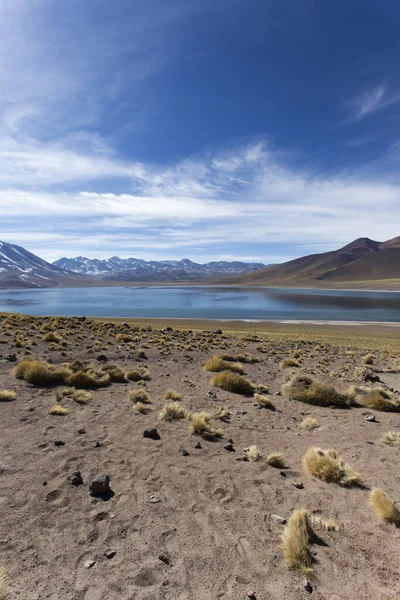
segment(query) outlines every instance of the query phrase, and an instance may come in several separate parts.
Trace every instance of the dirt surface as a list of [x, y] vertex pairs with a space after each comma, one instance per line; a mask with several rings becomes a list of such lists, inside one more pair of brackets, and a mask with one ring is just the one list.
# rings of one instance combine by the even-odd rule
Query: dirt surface
[[[122, 324], [88, 320], [0, 316], [0, 390], [16, 391], [16, 400], [0, 403], [0, 567], [6, 570], [6, 600], [241, 600], [252, 590], [258, 600], [390, 600], [400, 598], [399, 529], [379, 521], [368, 506], [369, 487], [381, 487], [400, 509], [399, 450], [382, 444], [381, 437], [387, 431], [400, 431], [400, 414], [371, 411], [377, 422], [365, 422], [365, 408], [343, 410], [306, 405], [276, 394], [293, 375], [303, 371], [343, 392], [352, 384], [372, 386], [362, 382], [367, 368], [398, 393], [400, 389], [400, 352], [395, 331], [386, 327], [375, 339], [374, 330], [356, 328], [350, 333], [342, 328], [316, 329], [309, 340], [305, 329], [291, 340], [290, 331], [226, 332], [222, 323], [222, 335], [194, 323], [191, 332], [171, 324], [172, 331], [161, 331], [162, 324]], [[91, 361], [97, 370], [104, 363], [96, 360], [101, 354], [125, 371], [143, 366], [151, 375], [145, 383], [124, 382], [91, 391], [93, 397], [84, 405], [67, 398], [57, 400], [57, 393], [66, 386], [35, 386], [13, 376], [14, 356], [18, 363], [28, 353], [56, 364], [80, 359]], [[315, 561], [312, 594], [304, 588], [303, 577], [287, 569], [279, 542], [284, 526], [270, 517], [273, 513], [288, 519], [293, 510], [305, 507], [309, 514], [337, 520], [341, 531], [327, 531], [315, 525], [321, 544], [311, 546]], [[209, 384], [213, 374], [202, 369], [211, 356], [220, 353], [252, 353], [260, 362], [243, 365], [247, 379], [267, 387], [276, 411], [258, 408], [253, 398], [224, 391]], [[345, 488], [312, 478], [302, 470], [302, 455], [312, 446], [335, 449], [360, 474], [365, 487]], [[169, 388], [182, 393], [181, 405], [190, 412], [214, 412], [221, 405], [231, 413], [227, 422], [213, 421], [223, 432], [222, 440], [208, 441], [188, 433], [188, 419], [160, 423], [157, 416], [168, 401], [163, 397]], [[265, 463], [239, 460], [250, 445], [257, 445], [264, 456], [275, 450], [285, 454], [287, 469], [272, 468]], [[112, 493], [104, 499], [89, 495], [88, 482], [90, 471], [110, 475]], [[145, 388], [151, 400], [147, 414], [139, 413], [127, 392]], [[298, 425], [307, 416], [315, 417], [320, 427], [304, 432]], [[280, 368], [280, 362], [298, 352], [300, 367]], [[57, 402], [71, 410], [66, 416], [51, 415], [48, 410]], [[85, 483], [75, 487], [66, 478], [79, 469]], [[143, 438], [145, 428], [157, 427], [160, 440]], [[50, 329], [61, 338], [58, 343], [41, 341]], [[366, 367], [361, 362], [367, 350], [374, 354], [373, 364]], [[125, 343], [115, 338], [120, 332], [133, 338]], [[229, 438], [233, 441], [234, 451], [223, 449]], [[116, 552], [112, 559], [105, 556], [107, 551]]]

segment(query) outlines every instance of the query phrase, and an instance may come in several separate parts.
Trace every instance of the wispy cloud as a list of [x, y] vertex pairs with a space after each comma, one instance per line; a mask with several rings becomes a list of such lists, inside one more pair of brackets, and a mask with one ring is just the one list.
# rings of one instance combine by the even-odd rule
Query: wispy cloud
[[400, 94], [390, 91], [385, 83], [381, 83], [373, 87], [363, 91], [354, 97], [348, 104], [352, 113], [348, 120], [350, 122], [359, 121], [374, 113], [390, 106], [400, 101]]

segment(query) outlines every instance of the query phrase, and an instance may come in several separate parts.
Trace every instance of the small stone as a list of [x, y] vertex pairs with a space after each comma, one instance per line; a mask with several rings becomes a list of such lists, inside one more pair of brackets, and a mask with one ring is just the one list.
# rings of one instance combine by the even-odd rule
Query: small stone
[[157, 503], [161, 502], [161, 498], [158, 496], [154, 495], [150, 495], [149, 500], [149, 502], [153, 503]]
[[372, 445], [374, 445], [374, 441], [367, 440], [367, 442], [365, 443]]
[[277, 396], [281, 396], [281, 393], [282, 392], [278, 391], [277, 392], [276, 391], [274, 395]]
[[304, 579], [303, 584], [304, 589], [309, 593], [312, 593], [313, 589], [313, 588], [309, 580], [308, 579]]
[[37, 386], [35, 384], [31, 383], [26, 383], [26, 387], [29, 388], [36, 388]]
[[229, 438], [228, 441], [228, 443], [234, 444], [234, 440], [231, 438]]
[[150, 429], [145, 429], [143, 433], [143, 437], [155, 440], [159, 440], [160, 438], [160, 436], [156, 428], [148, 428]]
[[81, 435], [86, 434], [86, 430], [83, 428], [82, 428], [78, 430], [78, 434]]
[[211, 391], [208, 391], [207, 396], [213, 398], [217, 398], [217, 394], [213, 391], [209, 390]]
[[9, 362], [15, 362], [17, 361], [17, 357], [15, 353], [12, 353], [5, 356], [5, 360]]
[[245, 455], [241, 455], [239, 456], [234, 460], [239, 461], [243, 461], [248, 462], [249, 460], [247, 456]]
[[248, 595], [246, 596], [252, 600], [256, 600], [256, 596], [255, 592], [251, 591], [250, 591], [246, 594]]
[[365, 416], [365, 421], [370, 422], [376, 422], [376, 419], [374, 415], [370, 414], [369, 414]]
[[233, 444], [228, 442], [229, 443], [227, 443], [223, 446], [225, 450], [230, 451], [230, 452], [235, 451], [234, 448]]
[[198, 441], [197, 441], [194, 447], [196, 449], [202, 449], [202, 446], [200, 442]]
[[293, 482], [294, 487], [296, 487], [298, 489], [303, 489], [304, 487], [302, 483], [300, 482]]
[[67, 476], [67, 480], [71, 482], [72, 485], [77, 486], [81, 485], [83, 484], [83, 480], [80, 471], [74, 471], [76, 472], [72, 472]]
[[222, 331], [221, 329], [217, 329], [213, 331], [213, 333], [218, 335], [222, 335]]
[[283, 525], [287, 523], [287, 520], [284, 518], [276, 514], [271, 514], [270, 517], [272, 521], [278, 522]]
[[287, 475], [285, 471], [281, 471], [280, 470], [279, 475], [286, 478], [287, 476]]
[[61, 440], [56, 440], [55, 439], [54, 444], [56, 447], [60, 447], [65, 445], [65, 442]]
[[375, 383], [381, 382], [381, 381], [378, 375], [374, 374], [372, 371], [368, 370], [363, 374], [362, 378], [364, 382], [368, 382]]
[[98, 441], [97, 440], [94, 444], [94, 448], [97, 448], [102, 447], [102, 444]]
[[112, 550], [111, 550], [104, 552], [104, 556], [108, 559], [112, 559], [116, 554], [116, 551]]
[[97, 361], [102, 362], [108, 362], [108, 359], [106, 355], [104, 354], [100, 354], [99, 356], [98, 354]]
[[89, 560], [85, 562], [84, 567], [84, 568], [89, 569], [93, 567], [96, 563], [96, 561], [94, 560]]
[[163, 554], [160, 554], [158, 557], [159, 560], [168, 565], [172, 565], [171, 564], [170, 558], [167, 555]]
[[189, 456], [189, 452], [187, 450], [183, 449], [181, 451], [181, 455], [184, 456]]
[[110, 479], [107, 474], [93, 474], [91, 473], [89, 477], [89, 489], [91, 496], [95, 496], [107, 494], [111, 490], [109, 485]]
[[236, 413], [236, 415], [240, 417], [241, 416], [243, 416], [247, 414], [247, 411], [239, 410], [237, 410]]

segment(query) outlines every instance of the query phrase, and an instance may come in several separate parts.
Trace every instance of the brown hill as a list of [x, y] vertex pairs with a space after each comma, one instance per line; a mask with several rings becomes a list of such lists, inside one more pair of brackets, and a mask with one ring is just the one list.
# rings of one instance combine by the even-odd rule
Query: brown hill
[[368, 285], [376, 287], [400, 287], [400, 236], [382, 243], [366, 238], [359, 238], [338, 250], [324, 253], [310, 255], [281, 264], [276, 265], [242, 276], [230, 279], [229, 282], [238, 284], [292, 287], [338, 287], [349, 286], [362, 287]]

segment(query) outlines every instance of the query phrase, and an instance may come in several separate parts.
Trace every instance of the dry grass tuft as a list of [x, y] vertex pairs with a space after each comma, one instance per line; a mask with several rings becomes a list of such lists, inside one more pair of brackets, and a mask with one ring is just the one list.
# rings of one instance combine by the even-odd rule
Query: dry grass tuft
[[36, 360], [31, 357], [27, 357], [15, 366], [13, 370], [13, 374], [17, 378], [33, 384], [37, 386], [49, 386], [67, 383], [68, 379], [71, 374], [70, 370], [65, 367], [56, 367], [40, 360]]
[[281, 453], [270, 453], [266, 458], [266, 460], [267, 464], [273, 467], [278, 468], [283, 468], [287, 467], [287, 464], [284, 455]]
[[312, 558], [309, 547], [311, 532], [311, 528], [308, 516], [305, 509], [299, 509], [294, 512], [289, 519], [282, 535], [282, 547], [285, 560], [288, 567], [305, 575], [312, 573]]
[[135, 382], [142, 381], [150, 380], [150, 374], [148, 370], [142, 367], [138, 367], [138, 368], [131, 370], [129, 370], [126, 374], [126, 378], [130, 380]]
[[164, 397], [166, 400], [170, 400], [177, 401], [181, 400], [183, 396], [181, 393], [176, 391], [172, 389], [170, 389], [165, 392]]
[[108, 373], [112, 382], [119, 383], [125, 383], [126, 379], [124, 371], [117, 365], [111, 364], [106, 364], [101, 367], [100, 370], [103, 373]]
[[5, 598], [6, 584], [6, 569], [2, 567], [0, 567], [0, 599]]
[[189, 427], [189, 431], [194, 434], [199, 435], [205, 439], [213, 440], [222, 437], [223, 433], [222, 431], [213, 427], [209, 422], [212, 417], [212, 415], [208, 413], [204, 412], [194, 413], [189, 416], [190, 422]]
[[317, 419], [314, 418], [310, 416], [308, 416], [299, 423], [299, 427], [304, 430], [309, 430], [307, 431], [317, 428], [319, 425]]
[[49, 411], [49, 414], [53, 415], [57, 415], [61, 416], [66, 415], [69, 413], [69, 409], [67, 408], [65, 408], [58, 404], [56, 404], [52, 406]]
[[396, 508], [394, 504], [388, 497], [382, 489], [375, 488], [370, 492], [369, 503], [374, 510], [379, 518], [387, 522], [395, 524], [397, 527], [400, 526], [400, 511]]
[[245, 373], [243, 367], [239, 362], [232, 362], [224, 360], [218, 355], [215, 355], [207, 361], [204, 366], [204, 370], [213, 372], [230, 371], [241, 374]]
[[375, 357], [373, 354], [370, 353], [366, 355], [362, 358], [362, 363], [366, 365], [370, 365], [373, 364], [373, 361]]
[[245, 353], [247, 354], [239, 354], [235, 355], [227, 354], [220, 354], [219, 356], [222, 360], [230, 362], [235, 362], [251, 364], [260, 362], [259, 358], [249, 353]]
[[228, 410], [223, 407], [218, 407], [214, 413], [212, 418], [219, 419], [225, 422], [229, 421], [231, 414]]
[[247, 449], [246, 454], [247, 458], [252, 461], [256, 462], [260, 461], [262, 457], [261, 453], [256, 445], [252, 445]]
[[61, 339], [55, 332], [51, 331], [50, 331], [42, 337], [42, 341], [50, 343], [50, 342], [54, 343], [58, 343], [62, 340]]
[[300, 367], [300, 363], [294, 358], [284, 358], [280, 363], [280, 368], [295, 367], [297, 368]]
[[253, 395], [255, 386], [250, 381], [238, 374], [227, 371], [223, 371], [213, 376], [211, 380], [211, 384], [215, 386], [230, 392], [249, 396]]
[[7, 402], [12, 401], [16, 399], [16, 394], [14, 391], [8, 390], [0, 390], [0, 402]]
[[360, 484], [360, 476], [356, 471], [342, 460], [336, 450], [331, 449], [326, 451], [316, 448], [310, 448], [303, 457], [303, 464], [306, 471], [312, 475], [329, 483], [336, 483], [343, 486], [348, 486]]
[[145, 389], [138, 389], [136, 390], [130, 390], [128, 393], [128, 398], [135, 403], [149, 404], [150, 402], [149, 396]]
[[64, 396], [70, 398], [76, 402], [82, 404], [84, 404], [90, 400], [91, 400], [92, 396], [90, 393], [84, 390], [77, 390], [71, 386], [70, 388], [66, 388], [58, 392], [57, 393], [57, 400], [61, 400]]
[[310, 522], [313, 524], [320, 525], [327, 531], [336, 531], [336, 532], [340, 531], [340, 524], [336, 521], [332, 519], [325, 519], [319, 516], [315, 515], [314, 515], [310, 517]]
[[129, 343], [127, 342], [132, 342], [134, 341], [134, 337], [131, 335], [130, 334], [118, 333], [116, 336], [116, 340], [120, 342]]
[[152, 410], [152, 408], [148, 405], [150, 404], [145, 403], [138, 401], [140, 402], [136, 402], [134, 406], [137, 411], [143, 414], [146, 414], [147, 412]]
[[291, 399], [309, 404], [327, 407], [331, 406], [348, 407], [350, 404], [349, 398], [339, 393], [330, 385], [318, 382], [308, 375], [294, 376], [289, 383], [285, 384], [282, 388], [282, 393]]
[[275, 411], [276, 409], [275, 405], [272, 402], [266, 395], [257, 393], [254, 396], [255, 400], [257, 404], [260, 408], [265, 408], [270, 410]]
[[382, 442], [387, 445], [400, 449], [400, 432], [394, 431], [389, 431], [382, 436]]
[[98, 372], [92, 369], [84, 370], [77, 371], [71, 374], [68, 380], [69, 385], [80, 388], [87, 389], [94, 389], [103, 387], [107, 387], [111, 383], [111, 379], [109, 373]]
[[183, 408], [180, 404], [176, 402], [171, 402], [173, 403], [166, 404], [162, 410], [159, 415], [159, 421], [173, 421], [186, 418], [189, 416], [187, 410]]
[[388, 412], [396, 412], [400, 411], [400, 404], [395, 395], [388, 390], [381, 387], [371, 388], [366, 388], [355, 386], [353, 386], [348, 390], [347, 395], [352, 402], [363, 406], [373, 410]]

